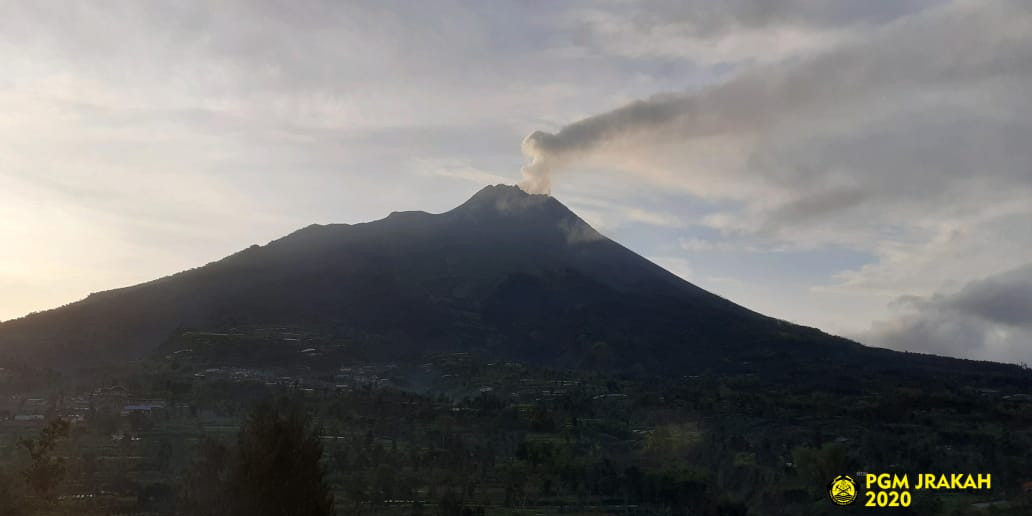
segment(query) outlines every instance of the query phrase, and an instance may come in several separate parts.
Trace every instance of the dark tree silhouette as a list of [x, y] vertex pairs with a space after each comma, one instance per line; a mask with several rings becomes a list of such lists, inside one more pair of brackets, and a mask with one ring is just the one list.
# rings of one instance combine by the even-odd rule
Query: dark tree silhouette
[[196, 458], [181, 487], [180, 500], [180, 509], [185, 516], [222, 516], [229, 513], [232, 503], [226, 492], [233, 457], [230, 449], [223, 444], [206, 438], [199, 445]]
[[299, 404], [285, 400], [265, 401], [258, 405], [246, 420], [239, 434], [235, 459], [230, 472], [229, 485], [233, 500], [232, 515], [237, 516], [323, 516], [335, 514], [334, 499], [326, 480], [324, 468], [321, 463], [322, 447], [317, 433], [312, 427], [310, 419]]
[[7, 516], [21, 516], [24, 512], [24, 503], [20, 488], [7, 472], [0, 470], [0, 514]]
[[32, 495], [39, 500], [49, 500], [62, 479], [65, 471], [63, 458], [54, 457], [53, 453], [60, 439], [67, 437], [69, 430], [69, 423], [61, 419], [54, 419], [43, 428], [36, 439], [21, 439], [18, 444], [28, 452], [31, 461], [23, 473], [27, 485]]

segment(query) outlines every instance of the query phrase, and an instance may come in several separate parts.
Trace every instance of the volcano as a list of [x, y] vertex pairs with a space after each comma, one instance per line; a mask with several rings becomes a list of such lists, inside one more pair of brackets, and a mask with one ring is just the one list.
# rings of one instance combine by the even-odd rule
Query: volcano
[[0, 324], [0, 358], [61, 369], [145, 358], [184, 329], [299, 328], [363, 349], [366, 356], [395, 360], [419, 357], [431, 352], [472, 352], [557, 367], [623, 369], [660, 373], [681, 373], [781, 363], [861, 365], [896, 360], [905, 354], [871, 348], [809, 328], [759, 314], [695, 286], [602, 235], [552, 196], [527, 194], [515, 186], [496, 185], [484, 188], [460, 206], [444, 213], [396, 212], [381, 220], [358, 224], [311, 225], [263, 246], [254, 246], [207, 265], [139, 285], [97, 293], [69, 305]]

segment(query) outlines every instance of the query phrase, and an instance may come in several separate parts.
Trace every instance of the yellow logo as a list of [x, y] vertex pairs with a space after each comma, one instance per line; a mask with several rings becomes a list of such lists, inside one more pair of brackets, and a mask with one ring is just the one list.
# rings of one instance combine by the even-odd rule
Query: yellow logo
[[828, 493], [832, 502], [841, 506], [846, 506], [851, 504], [856, 500], [857, 494], [856, 482], [850, 476], [844, 475], [839, 475], [832, 480], [828, 485]]

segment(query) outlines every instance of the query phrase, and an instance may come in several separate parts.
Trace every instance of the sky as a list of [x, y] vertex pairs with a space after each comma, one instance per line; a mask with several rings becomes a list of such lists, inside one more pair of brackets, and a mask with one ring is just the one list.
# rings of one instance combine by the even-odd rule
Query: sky
[[679, 0], [352, 2], [338, 1], [0, 2], [0, 319], [8, 319], [197, 266], [313, 223], [374, 221], [396, 210], [446, 211], [489, 183], [519, 183], [529, 191], [549, 192], [607, 235], [694, 283], [760, 312], [888, 348], [1008, 362], [1032, 362], [1032, 95], [1032, 4], [1020, 1], [935, 1]]

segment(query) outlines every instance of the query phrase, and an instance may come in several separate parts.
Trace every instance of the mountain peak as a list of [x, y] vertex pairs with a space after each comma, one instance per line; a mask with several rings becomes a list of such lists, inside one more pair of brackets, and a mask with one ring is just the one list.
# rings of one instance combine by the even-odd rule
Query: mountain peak
[[525, 192], [516, 185], [497, 184], [485, 186], [464, 203], [453, 210], [453, 212], [473, 212], [482, 213], [486, 211], [506, 214], [511, 213], [523, 212], [533, 208], [545, 206], [563, 206], [557, 201], [547, 194], [530, 194]]
[[558, 200], [548, 195], [529, 194], [514, 185], [487, 185], [460, 206], [446, 213], [398, 212], [382, 220], [352, 225], [311, 226], [262, 247], [253, 248], [204, 266], [133, 287], [111, 291], [59, 309], [0, 324], [0, 363], [12, 357], [65, 368], [147, 357], [184, 328], [204, 329], [293, 327], [362, 347], [356, 349], [393, 360], [447, 350], [479, 350], [561, 367], [575, 366], [600, 342], [609, 350], [608, 368], [636, 364], [657, 371], [696, 369], [726, 362], [726, 358], [780, 352], [790, 356], [809, 356], [818, 344], [844, 342], [763, 317], [690, 284], [595, 231]]
[[485, 202], [489, 202], [503, 200], [512, 200], [532, 198], [547, 198], [547, 195], [534, 194], [530, 194], [524, 191], [515, 185], [499, 184], [487, 185], [473, 195], [468, 201]]

